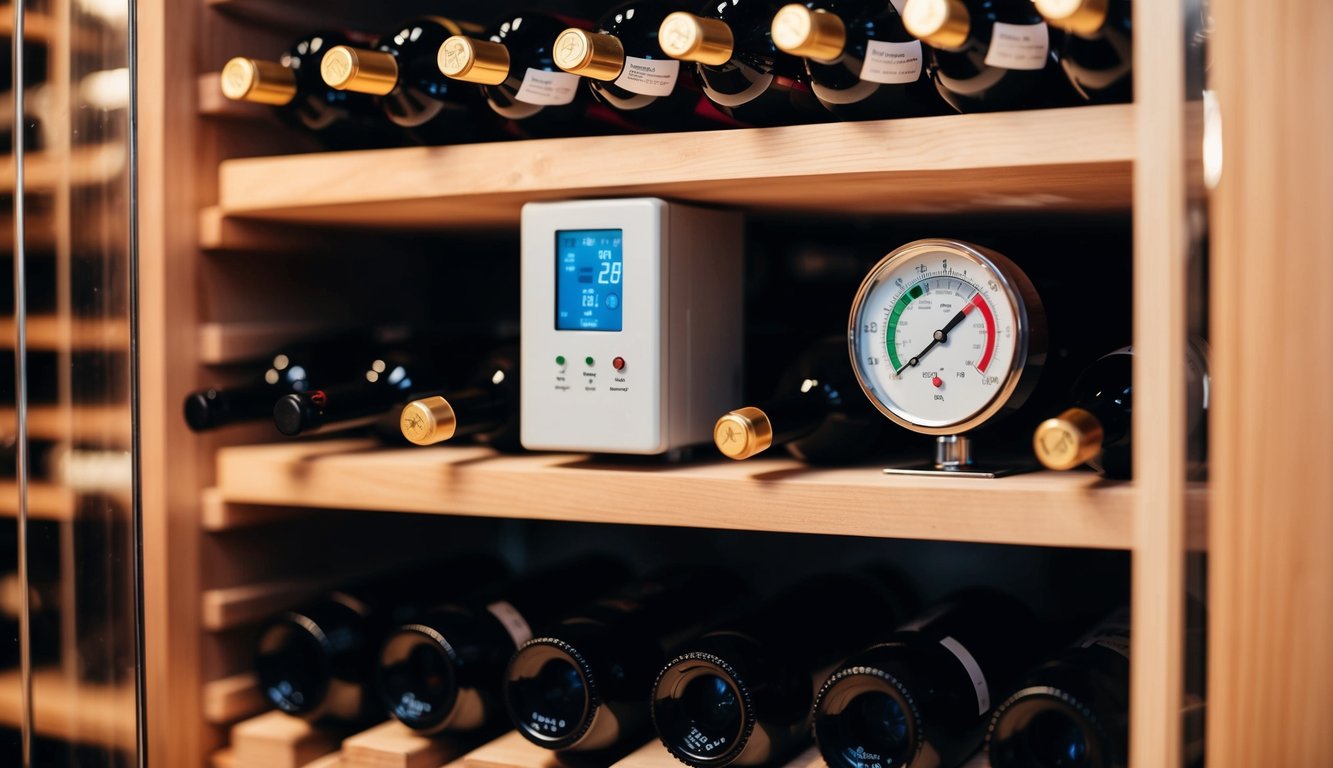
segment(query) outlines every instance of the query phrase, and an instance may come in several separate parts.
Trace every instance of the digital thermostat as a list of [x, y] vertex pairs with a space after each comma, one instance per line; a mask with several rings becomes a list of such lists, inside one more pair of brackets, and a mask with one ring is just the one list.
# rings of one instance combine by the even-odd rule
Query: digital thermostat
[[660, 454], [711, 440], [716, 413], [731, 409], [741, 393], [743, 221], [739, 215], [682, 205], [651, 198], [526, 204], [522, 210], [521, 443], [528, 449], [640, 454]]

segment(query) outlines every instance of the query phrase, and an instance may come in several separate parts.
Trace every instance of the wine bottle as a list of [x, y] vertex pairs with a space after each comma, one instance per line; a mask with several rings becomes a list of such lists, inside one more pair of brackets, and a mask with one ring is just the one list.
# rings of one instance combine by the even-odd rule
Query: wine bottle
[[573, 28], [562, 31], [553, 43], [555, 63], [565, 71], [586, 78], [594, 96], [640, 127], [657, 131], [723, 127], [737, 124], [716, 109], [694, 86], [690, 78], [680, 78], [680, 62], [664, 53], [658, 41], [658, 31], [667, 15], [682, 8], [681, 0], [632, 0], [612, 8], [600, 19], [595, 32]]
[[805, 58], [813, 93], [828, 110], [843, 120], [879, 119], [938, 114], [945, 110], [930, 79], [921, 42], [907, 32], [897, 6], [886, 0], [817, 0], [783, 6], [772, 19], [772, 36], [782, 50]]
[[552, 45], [558, 35], [572, 24], [569, 20], [538, 12], [528, 11], [504, 19], [477, 36], [457, 35], [448, 38], [439, 49], [437, 63], [441, 72], [452, 79], [478, 84], [488, 107], [511, 124], [515, 132], [525, 136], [557, 136], [588, 132], [587, 118], [590, 97], [582, 87], [578, 76], [561, 70], [554, 62]]
[[737, 576], [719, 568], [685, 567], [662, 571], [630, 584], [583, 610], [566, 618], [522, 645], [511, 659], [505, 672], [505, 697], [508, 714], [515, 728], [530, 742], [551, 750], [591, 753], [607, 759], [637, 745], [652, 734], [644, 695], [679, 641], [720, 618], [747, 591]]
[[341, 334], [295, 344], [272, 355], [263, 370], [254, 375], [251, 383], [233, 387], [213, 387], [193, 392], [186, 396], [184, 403], [184, 418], [192, 430], [198, 432], [215, 429], [232, 424], [271, 419], [275, 402], [286, 394], [306, 391], [312, 380], [339, 380], [355, 372], [371, 351], [370, 339], [358, 334]]
[[945, 100], [961, 113], [1061, 105], [1072, 101], [1071, 90], [1058, 65], [1058, 34], [1050, 30], [1030, 0], [907, 0], [902, 15], [907, 31], [930, 46], [931, 66], [936, 87]]
[[887, 635], [905, 615], [905, 596], [878, 577], [836, 574], [810, 578], [783, 592], [738, 618], [729, 620], [687, 644], [660, 673], [653, 689], [653, 721], [657, 734], [670, 753], [688, 765], [703, 768], [731, 765], [780, 764], [809, 745], [809, 716], [815, 692], [831, 666], [877, 638]]
[[861, 457], [873, 450], [883, 434], [887, 421], [876, 412], [860, 391], [849, 364], [846, 338], [826, 338], [801, 355], [784, 374], [773, 398], [757, 406], [749, 406], [727, 413], [718, 420], [714, 428], [714, 442], [722, 453], [734, 459], [746, 459], [774, 446], [784, 446], [797, 457], [812, 463], [841, 463]]
[[258, 636], [255, 669], [264, 696], [279, 710], [308, 719], [359, 722], [384, 713], [373, 693], [377, 649], [391, 630], [408, 622], [426, 605], [438, 603], [443, 592], [468, 593], [507, 577], [507, 568], [495, 558], [476, 555], [456, 558], [369, 580], [331, 593], [317, 601], [285, 612], [267, 622]]
[[324, 82], [334, 89], [377, 96], [382, 110], [391, 122], [406, 129], [418, 141], [429, 144], [442, 144], [476, 139], [485, 134], [480, 116], [478, 95], [473, 87], [445, 76], [440, 70], [437, 61], [440, 47], [451, 35], [478, 34], [481, 30], [473, 25], [441, 17], [429, 16], [411, 20], [370, 47], [341, 45], [329, 48], [321, 61], [320, 70]]
[[296, 41], [275, 61], [241, 57], [231, 58], [223, 68], [220, 77], [222, 93], [229, 99], [270, 105], [285, 122], [317, 133], [325, 143], [335, 147], [382, 146], [393, 143], [386, 122], [371, 96], [353, 91], [336, 90], [327, 85], [320, 75], [320, 63], [326, 51], [336, 46], [352, 44], [352, 35], [320, 30]]
[[402, 410], [399, 421], [400, 431], [408, 441], [418, 445], [432, 445], [459, 437], [472, 436], [475, 441], [504, 450], [519, 449], [519, 383], [518, 350], [515, 345], [498, 350], [487, 359], [465, 388], [420, 397], [407, 404]]
[[[1129, 478], [1132, 470], [1132, 450], [1133, 348], [1124, 347], [1099, 358], [1080, 374], [1073, 387], [1070, 407], [1055, 417], [1043, 421], [1034, 432], [1033, 447], [1039, 461], [1050, 470], [1068, 470], [1086, 464], [1100, 473], [1113, 478]], [[1202, 340], [1192, 340], [1187, 346], [1186, 371], [1187, 431], [1194, 433], [1206, 427], [1210, 384], [1207, 346]], [[1201, 461], [1203, 457], [1190, 457]]]
[[1079, 95], [1087, 101], [1099, 103], [1132, 102], [1132, 18], [1131, 0], [1034, 0], [1036, 8], [1050, 25], [1065, 31], [1060, 48], [1060, 61], [1066, 76]]
[[773, 0], [734, 0], [724, 3], [709, 3], [698, 15], [679, 10], [666, 16], [658, 31], [659, 44], [665, 53], [688, 64], [706, 97], [723, 112], [749, 125], [766, 126], [820, 121], [828, 118], [811, 92], [803, 61], [777, 48], [770, 32], [772, 17], [778, 6]]
[[398, 628], [385, 643], [379, 655], [379, 687], [390, 714], [408, 726], [424, 733], [490, 731], [508, 721], [504, 713], [501, 684], [506, 664], [518, 647], [532, 637], [532, 631], [583, 605], [628, 578], [628, 569], [614, 558], [593, 556], [577, 559], [529, 573], [503, 585], [461, 600], [435, 607], [410, 624]]
[[858, 768], [871, 763], [887, 766], [913, 765], [922, 754], [931, 756], [925, 764], [951, 768], [960, 764], [981, 745], [993, 696], [1003, 695], [1040, 653], [1034, 619], [1028, 608], [1014, 598], [989, 590], [973, 590], [957, 595], [903, 627], [887, 640], [849, 658], [820, 689], [814, 709], [814, 731], [820, 752], [830, 768]]

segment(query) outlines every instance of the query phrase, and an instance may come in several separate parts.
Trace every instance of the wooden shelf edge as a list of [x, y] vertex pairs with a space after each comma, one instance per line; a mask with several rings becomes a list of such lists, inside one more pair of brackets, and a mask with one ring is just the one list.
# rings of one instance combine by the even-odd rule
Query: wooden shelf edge
[[212, 322], [199, 325], [196, 332], [196, 348], [199, 362], [203, 365], [223, 365], [260, 359], [286, 344], [330, 330], [328, 325], [314, 322], [290, 321], [260, 322]]
[[[128, 353], [130, 344], [130, 329], [128, 321], [122, 318], [64, 318], [52, 315], [35, 315], [28, 318], [26, 327], [28, 348], [34, 351], [59, 351], [68, 349], [76, 351], [123, 351]], [[0, 349], [12, 349], [15, 341], [16, 324], [12, 317], [0, 318]]]
[[[121, 750], [132, 750], [136, 743], [135, 693], [132, 687], [79, 683], [58, 668], [39, 668], [33, 674], [33, 715], [34, 729], [37, 734], [78, 743], [110, 747]], [[16, 728], [20, 725], [19, 675], [16, 669], [0, 671], [0, 725]]]
[[258, 714], [271, 706], [260, 691], [256, 675], [248, 672], [208, 682], [203, 686], [203, 712], [206, 722], [218, 725], [228, 725]]
[[[55, 484], [37, 481], [28, 483], [28, 514], [31, 519], [54, 521], [68, 521], [73, 519], [77, 505], [77, 494], [71, 489]], [[18, 513], [18, 484], [13, 481], [0, 481], [0, 517], [15, 517]]]
[[[78, 406], [42, 405], [29, 408], [28, 432], [31, 439], [96, 443], [103, 445], [128, 446], [130, 442], [132, 421], [129, 405], [106, 405]], [[16, 420], [14, 408], [0, 408], [0, 430], [12, 430]]]
[[204, 490], [201, 496], [201, 525], [204, 530], [213, 533], [266, 525], [307, 516], [311, 514], [311, 510], [304, 508], [231, 503], [224, 500], [217, 488], [209, 488]]
[[1087, 473], [1035, 473], [994, 480], [886, 477], [874, 466], [830, 469], [809, 467], [793, 459], [777, 457], [743, 462], [718, 461], [668, 465], [558, 454], [499, 455], [479, 446], [388, 450], [364, 439], [229, 447], [218, 452], [218, 491], [226, 502], [377, 511], [824, 534], [913, 539], [1130, 550], [1133, 541], [1130, 521], [1136, 492], [1131, 484], [1107, 482]]
[[[478, 227], [515, 221], [522, 203], [532, 200], [645, 193], [757, 209], [909, 215], [942, 215], [967, 211], [1127, 211], [1130, 205], [1135, 144], [1133, 105], [1107, 106], [696, 133], [537, 140], [438, 147], [424, 147], [227, 160], [220, 168], [220, 209], [229, 216], [354, 227]], [[595, 165], [615, 172], [587, 173]]]

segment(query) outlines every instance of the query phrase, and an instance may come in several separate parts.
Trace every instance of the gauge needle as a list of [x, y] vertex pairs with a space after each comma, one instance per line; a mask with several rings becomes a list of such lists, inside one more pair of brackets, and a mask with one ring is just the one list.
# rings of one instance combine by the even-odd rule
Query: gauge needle
[[895, 371], [895, 375], [899, 375], [909, 367], [913, 367], [919, 365], [921, 359], [937, 345], [941, 343], [947, 343], [949, 333], [962, 322], [974, 307], [973, 303], [968, 303], [941, 329], [934, 332], [931, 342], [919, 353], [907, 361], [902, 367]]

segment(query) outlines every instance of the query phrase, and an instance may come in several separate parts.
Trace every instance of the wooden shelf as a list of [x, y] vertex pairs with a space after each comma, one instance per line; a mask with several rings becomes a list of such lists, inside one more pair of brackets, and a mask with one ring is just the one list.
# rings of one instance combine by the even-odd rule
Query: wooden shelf
[[[112, 686], [78, 683], [59, 669], [44, 668], [35, 670], [33, 678], [33, 725], [37, 734], [73, 742], [106, 746], [122, 750], [133, 750], [136, 743], [135, 695], [132, 686]], [[0, 726], [19, 728], [21, 711], [19, 674], [16, 669], [0, 671]]]
[[[76, 351], [129, 351], [130, 335], [128, 321], [121, 318], [76, 318], [65, 320], [59, 316], [29, 316], [27, 323], [28, 349], [38, 351], [58, 351], [68, 349]], [[16, 331], [13, 317], [0, 318], [0, 349], [9, 349], [13, 347]]]
[[[62, 521], [73, 519], [77, 503], [77, 494], [71, 489], [54, 484], [37, 481], [28, 483], [28, 514], [31, 519]], [[0, 485], [0, 517], [15, 517], [18, 512], [18, 484], [13, 481], [2, 481]]]
[[1131, 514], [1136, 492], [1131, 484], [1104, 481], [1088, 473], [1040, 472], [995, 480], [887, 477], [875, 467], [820, 469], [781, 457], [735, 462], [722, 460], [673, 465], [620, 461], [561, 454], [498, 455], [482, 447], [381, 449], [369, 440], [336, 440], [222, 448], [218, 453], [218, 495], [223, 501], [235, 503], [558, 520], [849, 535], [878, 537], [1120, 549], [1132, 547]]
[[923, 216], [975, 212], [1124, 212], [1130, 208], [1135, 145], [1133, 105], [1112, 106], [712, 132], [544, 140], [227, 160], [220, 165], [220, 210], [229, 216], [344, 227], [444, 229], [512, 225], [526, 201], [607, 195], [648, 194], [759, 210]]
[[[129, 404], [111, 404], [113, 405], [79, 406], [40, 405], [29, 407], [28, 434], [31, 439], [50, 441], [69, 441], [100, 444], [106, 446], [129, 446], [131, 434], [131, 417]], [[0, 431], [13, 430], [16, 419], [14, 408], [0, 408]]]
[[[90, 186], [110, 182], [119, 177], [126, 168], [127, 151], [124, 143], [114, 142], [106, 144], [74, 147], [70, 150], [67, 161], [53, 153], [35, 152], [26, 155], [25, 172], [26, 188], [29, 193], [53, 191], [65, 182], [73, 186]], [[0, 193], [13, 193], [15, 186], [16, 172], [13, 154], [0, 157]]]

